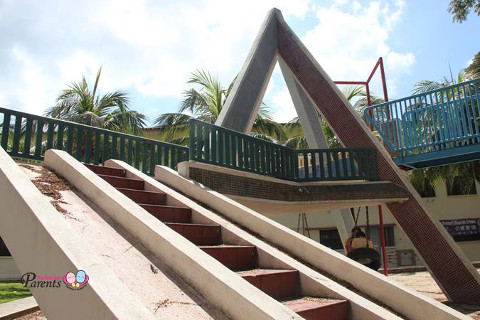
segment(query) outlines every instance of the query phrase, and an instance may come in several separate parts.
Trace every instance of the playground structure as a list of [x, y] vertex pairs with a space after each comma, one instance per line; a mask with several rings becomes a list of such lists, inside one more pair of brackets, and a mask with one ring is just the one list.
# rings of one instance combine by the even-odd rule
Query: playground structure
[[409, 168], [422, 168], [480, 159], [480, 113], [480, 78], [404, 98], [379, 104], [365, 109], [364, 117], [369, 124], [378, 131], [384, 142], [389, 149], [397, 164]]
[[[233, 319], [315, 319], [326, 315], [332, 319], [399, 319], [403, 315], [412, 319], [465, 319], [462, 315], [437, 302], [419, 295], [311, 240], [299, 235], [201, 184], [201, 179], [192, 179], [192, 173], [214, 180], [223, 175], [225, 185], [243, 180], [252, 185], [292, 186], [306, 191], [342, 181], [347, 185], [354, 179], [358, 187], [372, 188], [375, 183], [400, 189], [389, 200], [381, 199], [414, 244], [437, 282], [450, 300], [458, 302], [478, 302], [480, 298], [480, 277], [445, 230], [423, 207], [418, 196], [383, 146], [369, 130], [364, 121], [350, 107], [336, 87], [285, 22], [277, 9], [273, 9], [268, 15], [216, 125], [194, 121], [190, 122], [190, 143], [189, 148], [1, 108], [0, 192], [6, 210], [1, 217], [0, 232], [23, 273], [34, 270], [39, 274], [59, 273], [87, 266], [91, 282], [86, 288], [83, 300], [58, 290], [53, 297], [37, 288], [33, 292], [43, 310], [53, 318], [66, 316], [65, 310], [78, 305], [96, 318], [153, 318], [144, 305], [101, 263], [95, 267], [96, 258], [85, 249], [72, 245], [78, 238], [75, 232], [61, 232], [62, 220], [53, 208], [21, 173], [10, 157], [43, 161], [46, 167], [64, 178], [144, 246], [160, 258]], [[256, 139], [248, 135], [277, 58], [285, 76], [311, 150], [295, 150]], [[390, 135], [395, 118], [375, 118], [375, 106], [365, 112], [367, 118], [389, 146], [388, 137], [398, 142], [400, 135]], [[321, 113], [345, 147], [337, 150], [324, 148], [325, 140], [316, 122], [316, 111]], [[442, 152], [450, 146], [461, 146], [458, 140], [442, 142]], [[348, 283], [360, 293], [351, 291], [339, 284], [338, 280]], [[118, 297], [111, 295], [111, 289], [103, 279], [109, 279]], [[469, 96], [463, 100], [478, 104], [478, 89], [475, 100]], [[54, 247], [57, 255], [41, 256]], [[206, 173], [205, 166], [213, 167], [216, 175]], [[122, 301], [131, 301], [132, 308], [122, 307]], [[256, 268], [264, 269], [259, 273], [244, 271]], [[385, 306], [399, 314], [395, 315], [381, 306]], [[313, 192], [301, 197], [316, 197]], [[77, 314], [80, 320], [86, 314]], [[94, 300], [94, 307], [87, 305]]]

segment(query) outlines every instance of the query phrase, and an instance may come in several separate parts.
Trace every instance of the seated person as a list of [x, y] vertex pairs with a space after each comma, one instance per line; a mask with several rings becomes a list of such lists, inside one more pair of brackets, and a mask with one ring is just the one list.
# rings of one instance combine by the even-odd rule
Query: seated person
[[352, 240], [350, 246], [351, 251], [359, 248], [368, 247], [373, 249], [374, 248], [373, 243], [369, 238], [368, 241], [365, 234], [363, 231], [359, 231], [357, 232], [356, 232], [355, 236]]
[[346, 254], [348, 255], [348, 254], [352, 249], [351, 244], [353, 240], [354, 239], [357, 232], [361, 232], [361, 230], [359, 227], [355, 226], [351, 231], [351, 236], [345, 240], [344, 246]]

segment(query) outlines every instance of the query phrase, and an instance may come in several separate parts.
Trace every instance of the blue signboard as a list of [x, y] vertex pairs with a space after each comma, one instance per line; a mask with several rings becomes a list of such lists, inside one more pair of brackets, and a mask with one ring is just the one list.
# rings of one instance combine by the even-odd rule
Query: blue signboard
[[440, 220], [440, 221], [445, 228], [453, 238], [456, 241], [471, 241], [480, 240], [480, 218], [466, 218], [462, 219], [458, 219]]

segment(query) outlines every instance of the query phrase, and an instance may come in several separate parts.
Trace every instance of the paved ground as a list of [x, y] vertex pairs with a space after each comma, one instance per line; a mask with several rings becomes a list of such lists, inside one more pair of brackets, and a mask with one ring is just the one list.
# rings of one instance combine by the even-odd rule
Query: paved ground
[[[390, 275], [389, 277], [405, 285], [406, 286], [416, 290], [419, 292], [436, 300], [442, 302], [459, 311], [470, 316], [471, 317], [476, 320], [480, 320], [480, 305], [469, 305], [457, 304], [449, 303], [444, 295], [441, 290], [428, 272], [424, 271], [425, 272], [406, 273], [402, 273]], [[480, 267], [478, 270], [480, 273]]]

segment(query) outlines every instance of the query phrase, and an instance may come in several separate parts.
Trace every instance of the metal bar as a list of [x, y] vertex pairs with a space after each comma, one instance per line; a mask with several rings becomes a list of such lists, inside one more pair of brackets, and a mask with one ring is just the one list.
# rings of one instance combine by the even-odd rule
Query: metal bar
[[128, 138], [127, 147], [127, 163], [130, 165], [132, 165], [133, 161], [133, 140], [132, 138]]
[[220, 130], [217, 130], [218, 143], [217, 146], [218, 150], [217, 155], [217, 160], [219, 164], [224, 165], [225, 163], [224, 155], [225, 151], [224, 142], [224, 137], [225, 133], [224, 131], [219, 129]]
[[[68, 126], [67, 129], [67, 135], [66, 148], [66, 152], [71, 155], [72, 154], [73, 146], [73, 126]], [[94, 163], [97, 164], [98, 164], [98, 162]]]
[[205, 130], [205, 135], [204, 139], [205, 143], [204, 147], [205, 151], [205, 160], [210, 163], [211, 159], [210, 140], [211, 132], [210, 128], [209, 128], [205, 126], [204, 128]]
[[33, 120], [31, 118], [27, 118], [26, 121], [25, 136], [24, 141], [24, 145], [23, 156], [28, 157], [30, 154], [31, 139], [32, 131]]
[[150, 175], [154, 175], [155, 171], [156, 159], [156, 152], [158, 151], [157, 147], [159, 146], [151, 144], [150, 147], [150, 164], [149, 173]]
[[356, 81], [334, 81], [333, 80], [334, 84], [339, 85], [366, 85], [367, 83], [368, 82]]
[[86, 163], [90, 163], [91, 152], [92, 138], [92, 134], [91, 130], [88, 129], [85, 136], [86, 136], [85, 141], [86, 139], [85, 146], [85, 153], [84, 162]]
[[76, 159], [79, 161], [81, 161], [82, 157], [83, 137], [83, 130], [81, 127], [77, 127], [77, 139], [76, 148], [77, 146], [76, 153]]
[[383, 219], [382, 205], [378, 205], [379, 223], [381, 241], [382, 253], [382, 257], [384, 270], [384, 275], [387, 276], [388, 274], [388, 270], [386, 254], [386, 248], [385, 233]]
[[8, 142], [10, 127], [11, 116], [9, 112], [5, 111], [3, 113], [4, 115], [2, 124], [2, 128], [1, 147], [6, 151], [8, 151]]
[[147, 143], [143, 142], [142, 143], [142, 155], [141, 168], [143, 173], [147, 173], [148, 166], [147, 165]]
[[118, 136], [116, 133], [112, 133], [114, 134], [111, 134], [111, 142], [110, 153], [109, 158], [112, 159], [118, 159], [117, 156], [117, 142]]
[[[102, 163], [109, 159], [109, 154], [108, 150], [109, 146], [109, 136], [111, 136], [107, 133], [104, 133], [103, 136], [103, 140], [102, 157]], [[138, 167], [137, 168], [138, 170]]]
[[119, 160], [124, 161], [125, 161], [125, 150], [126, 146], [125, 141], [125, 136], [121, 135], [120, 138], [119, 155]]
[[320, 171], [320, 178], [321, 180], [325, 179], [325, 172], [324, 157], [326, 153], [328, 158], [328, 153], [327, 153], [324, 151], [320, 151], [319, 153]]
[[99, 164], [100, 160], [101, 143], [100, 142], [101, 137], [99, 131], [96, 131], [95, 134], [95, 140], [94, 157], [94, 163], [95, 165]]
[[140, 168], [140, 164], [141, 148], [141, 144], [140, 140], [136, 139], [135, 138], [134, 161], [134, 167], [139, 170]]
[[11, 153], [16, 156], [18, 153], [20, 144], [21, 130], [22, 117], [20, 116], [16, 116], [15, 119], [14, 132]]
[[[65, 126], [64, 124], [59, 124], [57, 127], [57, 143], [56, 148], [60, 150], [63, 150], [63, 142]], [[43, 122], [42, 120], [41, 132], [41, 136], [43, 136]], [[39, 121], [41, 121], [40, 119]], [[38, 135], [38, 132], [37, 133]]]
[[[40, 160], [42, 155], [42, 146], [43, 132], [43, 128], [44, 124], [43, 120], [38, 120], [36, 126], [37, 126], [36, 131], [35, 145], [34, 158]], [[58, 137], [58, 132], [57, 135]]]
[[170, 150], [169, 146], [165, 146], [164, 148], [163, 161], [163, 165], [166, 166], [170, 167], [169, 162], [170, 164], [169, 158], [170, 160]]
[[46, 150], [53, 148], [53, 143], [54, 127], [54, 123], [49, 121], [47, 131], [47, 135]]

